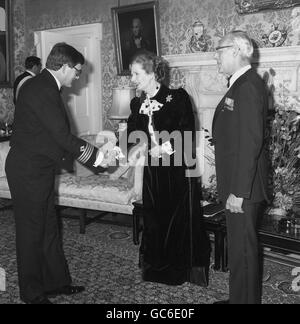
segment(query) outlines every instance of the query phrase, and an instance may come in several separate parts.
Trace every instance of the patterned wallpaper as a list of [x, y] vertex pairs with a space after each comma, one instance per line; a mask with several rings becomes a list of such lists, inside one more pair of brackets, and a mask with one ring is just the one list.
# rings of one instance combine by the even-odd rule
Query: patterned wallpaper
[[[15, 71], [15, 75], [18, 75], [22, 70], [22, 63], [19, 63], [24, 61], [25, 34], [25, 28], [24, 30], [25, 22], [25, 13], [24, 0], [13, 0], [14, 12], [14, 16], [13, 20], [14, 30], [14, 53]], [[9, 88], [5, 88], [0, 90], [0, 125], [2, 121], [10, 123], [13, 121], [14, 110], [13, 97], [13, 90]]]
[[[241, 16], [237, 14], [233, 0], [159, 0], [161, 42], [163, 55], [174, 54], [185, 54], [191, 51], [189, 44], [193, 32], [192, 27], [193, 23], [198, 20], [204, 24], [206, 37], [210, 41], [209, 50], [213, 50], [223, 33], [235, 29], [247, 30], [260, 47], [273, 46], [268, 41], [268, 35], [274, 30], [280, 30], [287, 38], [282, 46], [300, 45], [299, 14], [300, 7], [294, 9], [271, 11], [266, 11], [255, 14]], [[34, 31], [55, 28], [99, 22], [103, 23], [103, 31], [104, 37], [102, 46], [103, 78], [103, 89], [104, 123], [108, 129], [111, 125], [106, 117], [106, 113], [110, 109], [112, 88], [120, 84], [126, 85], [131, 81], [125, 77], [118, 77], [116, 68], [111, 13], [111, 8], [115, 7], [150, 1], [148, 0], [59, 0], [14, 0], [15, 54], [15, 69], [17, 75], [21, 70], [25, 57], [34, 53]], [[3, 118], [4, 111], [12, 111], [11, 96], [11, 90], [3, 89], [0, 92], [0, 119]], [[175, 75], [176, 79], [172, 84], [180, 85], [180, 75]]]

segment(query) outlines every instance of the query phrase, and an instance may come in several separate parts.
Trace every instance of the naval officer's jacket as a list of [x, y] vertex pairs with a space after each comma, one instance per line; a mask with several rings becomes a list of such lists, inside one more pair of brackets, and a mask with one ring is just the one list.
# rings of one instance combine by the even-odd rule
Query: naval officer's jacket
[[71, 154], [77, 160], [91, 169], [96, 173], [104, 171], [99, 167], [94, 167], [98, 149], [85, 141], [71, 134], [70, 130], [70, 126], [67, 115], [57, 82], [51, 73], [45, 69], [39, 75], [25, 83], [20, 92], [16, 109], [11, 142], [12, 149], [17, 149], [30, 158], [46, 158], [56, 164], [60, 165], [65, 158]]

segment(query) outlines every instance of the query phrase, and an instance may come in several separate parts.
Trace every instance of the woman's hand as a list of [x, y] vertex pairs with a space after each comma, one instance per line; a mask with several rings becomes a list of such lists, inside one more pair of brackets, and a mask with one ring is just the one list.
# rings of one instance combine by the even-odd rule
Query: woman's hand
[[158, 146], [156, 146], [149, 151], [151, 152], [149, 152], [152, 158], [161, 158], [163, 153], [164, 153], [162, 147], [157, 145]]

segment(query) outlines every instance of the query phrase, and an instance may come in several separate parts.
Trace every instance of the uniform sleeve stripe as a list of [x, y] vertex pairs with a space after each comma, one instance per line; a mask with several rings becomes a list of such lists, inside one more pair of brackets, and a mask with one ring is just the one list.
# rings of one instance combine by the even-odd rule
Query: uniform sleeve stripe
[[86, 157], [85, 157], [83, 162], [84, 164], [88, 162], [88, 161], [91, 157], [93, 153], [94, 149], [94, 147], [90, 145], [88, 149], [87, 148], [87, 152]]
[[78, 159], [79, 162], [82, 162], [82, 159], [85, 157], [88, 146], [88, 143], [87, 143], [84, 150], [82, 154]]
[[84, 151], [80, 157], [79, 156], [78, 161], [84, 164], [90, 159], [93, 153], [94, 148], [91, 144], [87, 143], [87, 144]]

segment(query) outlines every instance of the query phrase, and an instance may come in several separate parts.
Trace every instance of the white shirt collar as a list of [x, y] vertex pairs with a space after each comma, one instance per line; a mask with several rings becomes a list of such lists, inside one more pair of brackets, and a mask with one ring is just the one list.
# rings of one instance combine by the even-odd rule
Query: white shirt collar
[[33, 77], [37, 75], [36, 74], [29, 70], [27, 70], [25, 71], [33, 76]]
[[53, 73], [51, 70], [47, 69], [46, 69], [50, 74], [51, 72], [51, 74], [54, 78], [58, 86], [58, 88], [60, 91], [62, 86], [59, 80], [57, 78]]
[[230, 79], [230, 84], [229, 88], [231, 88], [234, 83], [244, 74], [249, 70], [252, 68], [250, 64], [246, 66], [245, 66], [233, 74], [231, 78]]

